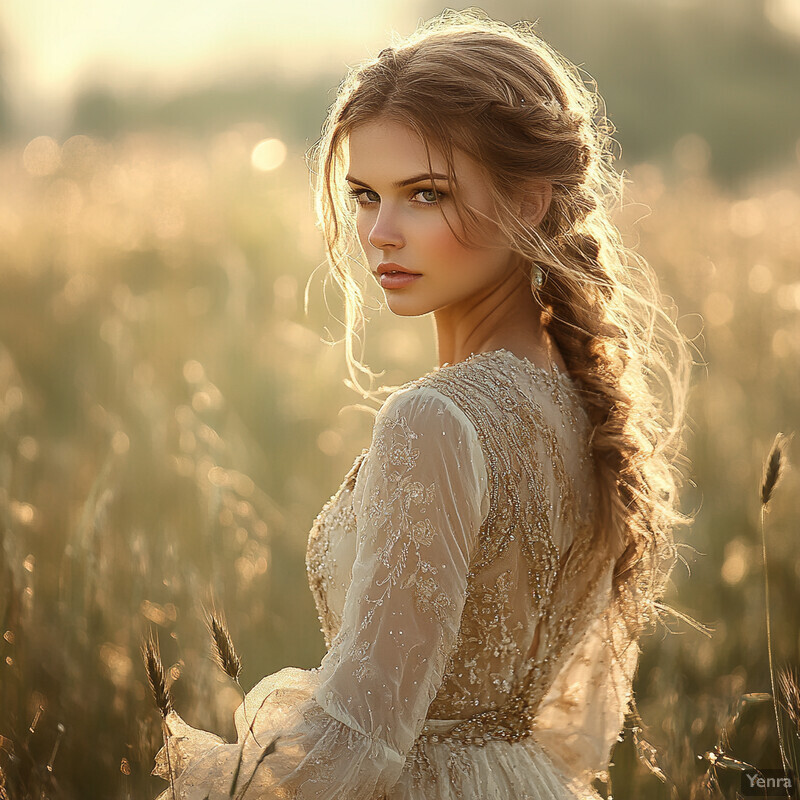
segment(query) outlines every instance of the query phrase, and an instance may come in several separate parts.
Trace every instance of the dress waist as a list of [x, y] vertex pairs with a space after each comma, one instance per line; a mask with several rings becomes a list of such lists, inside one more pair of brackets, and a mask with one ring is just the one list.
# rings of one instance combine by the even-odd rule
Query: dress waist
[[531, 735], [533, 731], [535, 714], [528, 706], [524, 696], [515, 695], [498, 708], [477, 713], [465, 719], [448, 720], [444, 719], [427, 719], [423, 726], [418, 741], [436, 742], [454, 739], [466, 744], [473, 744], [481, 746], [492, 740], [517, 741]]

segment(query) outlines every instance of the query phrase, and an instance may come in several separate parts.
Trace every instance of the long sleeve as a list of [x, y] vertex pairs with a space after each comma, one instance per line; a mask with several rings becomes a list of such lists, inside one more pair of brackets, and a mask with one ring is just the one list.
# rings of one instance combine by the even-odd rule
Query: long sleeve
[[[474, 427], [454, 402], [429, 387], [410, 387], [391, 394], [376, 417], [371, 445], [358, 473], [353, 493], [357, 537], [351, 584], [345, 598], [341, 628], [319, 668], [312, 670], [287, 668], [262, 680], [248, 695], [236, 714], [238, 744], [222, 744], [207, 739], [199, 756], [192, 731], [174, 715], [168, 722], [176, 735], [171, 743], [183, 771], [174, 784], [178, 797], [228, 797], [237, 762], [241, 761], [237, 791], [248, 785], [248, 796], [332, 800], [377, 800], [398, 780], [407, 754], [424, 723], [427, 711], [442, 681], [445, 664], [454, 647], [465, 602], [468, 569], [481, 524], [488, 510], [487, 471]], [[267, 747], [275, 736], [280, 737], [273, 753]]]

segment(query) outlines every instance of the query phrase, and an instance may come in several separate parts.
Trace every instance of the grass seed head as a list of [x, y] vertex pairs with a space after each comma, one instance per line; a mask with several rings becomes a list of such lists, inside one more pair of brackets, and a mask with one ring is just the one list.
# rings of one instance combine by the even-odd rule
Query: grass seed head
[[208, 612], [208, 618], [207, 623], [212, 639], [215, 659], [222, 670], [231, 678], [238, 683], [242, 668], [241, 660], [236, 651], [223, 616], [214, 610]]
[[144, 641], [142, 648], [142, 655], [148, 679], [155, 702], [163, 717], [173, 710], [173, 704], [171, 695], [167, 686], [166, 673], [161, 659], [158, 645], [151, 632]]
[[760, 496], [762, 505], [766, 505], [772, 497], [776, 487], [787, 465], [787, 459], [784, 451], [788, 440], [782, 433], [777, 433], [765, 464], [762, 480]]

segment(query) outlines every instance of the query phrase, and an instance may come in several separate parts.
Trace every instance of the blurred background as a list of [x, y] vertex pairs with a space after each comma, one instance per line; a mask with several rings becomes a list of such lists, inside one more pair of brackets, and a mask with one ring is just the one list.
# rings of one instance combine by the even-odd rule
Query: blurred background
[[[304, 556], [310, 524], [371, 436], [371, 409], [344, 385], [343, 308], [332, 285], [325, 287], [322, 238], [314, 225], [305, 154], [318, 138], [325, 113], [347, 68], [444, 8], [426, 0], [350, 0], [283, 3], [245, 0], [118, 4], [89, 0], [4, 0], [0, 13], [0, 798], [150, 798], [165, 785], [148, 774], [162, 734], [138, 651], [143, 633], [157, 634], [179, 712], [191, 723], [230, 737], [239, 690], [212, 664], [201, 606], [213, 602], [224, 611], [244, 664], [243, 687], [284, 666], [317, 667], [325, 649], [306, 579]], [[800, 0], [498, 0], [481, 6], [497, 19], [537, 19], [539, 32], [599, 85], [631, 185], [617, 222], [652, 264], [698, 352], [690, 405], [684, 510], [698, 512], [684, 554], [691, 568], [677, 567], [668, 603], [715, 629], [710, 639], [687, 624], [645, 639], [636, 688], [645, 731], [630, 729], [616, 748], [611, 775], [617, 798], [671, 796], [643, 763], [649, 741], [682, 797], [711, 795], [699, 785], [713, 768], [721, 796], [731, 796], [739, 775], [709, 754], [714, 747], [763, 769], [779, 765], [767, 658], [758, 492], [762, 465], [776, 432], [796, 430], [800, 413]], [[766, 518], [776, 666], [800, 662], [798, 476], [788, 472]], [[385, 383], [404, 383], [436, 366], [431, 319], [392, 319], [373, 291], [365, 358]]]

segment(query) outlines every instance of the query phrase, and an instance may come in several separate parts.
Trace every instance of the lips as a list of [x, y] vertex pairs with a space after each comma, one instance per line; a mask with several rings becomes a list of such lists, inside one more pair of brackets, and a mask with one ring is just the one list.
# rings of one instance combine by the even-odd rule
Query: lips
[[377, 275], [380, 276], [387, 273], [399, 273], [413, 275], [417, 275], [420, 273], [415, 273], [396, 264], [390, 262], [386, 262], [379, 265], [376, 271]]
[[386, 272], [379, 276], [378, 280], [382, 288], [389, 290], [394, 290], [401, 289], [410, 285], [423, 275], [397, 271], [399, 272]]

